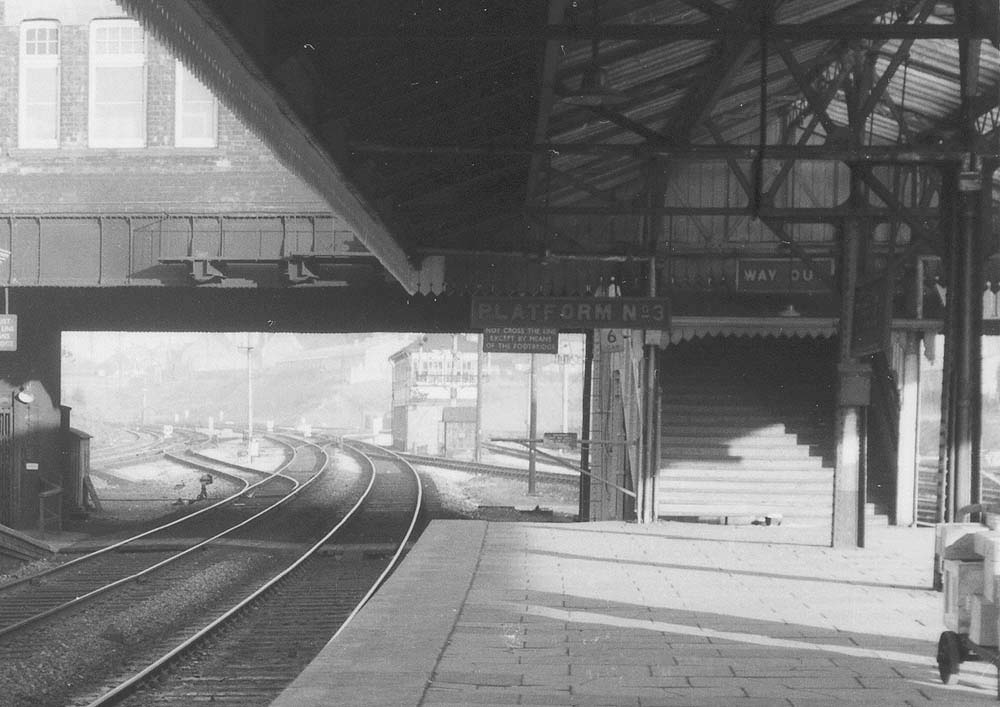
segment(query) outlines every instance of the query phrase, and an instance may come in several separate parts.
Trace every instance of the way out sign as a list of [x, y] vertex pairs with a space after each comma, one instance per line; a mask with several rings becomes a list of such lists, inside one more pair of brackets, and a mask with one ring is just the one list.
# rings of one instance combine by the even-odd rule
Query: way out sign
[[4, 314], [0, 316], [0, 351], [17, 351], [17, 315], [9, 314]]
[[834, 262], [832, 258], [818, 258], [811, 260], [809, 265], [797, 260], [762, 258], [746, 258], [738, 260], [737, 289], [743, 291], [763, 292], [820, 291], [830, 289], [827, 280], [834, 272]]

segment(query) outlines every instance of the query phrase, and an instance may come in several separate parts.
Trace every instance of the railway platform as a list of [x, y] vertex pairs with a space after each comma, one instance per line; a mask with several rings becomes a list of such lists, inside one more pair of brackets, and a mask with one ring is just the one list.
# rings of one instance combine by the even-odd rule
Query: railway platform
[[567, 524], [434, 521], [401, 565], [366, 606], [277, 699], [272, 707], [448, 705], [585, 705], [590, 706], [899, 704], [996, 705], [997, 671], [989, 664], [963, 663], [961, 673], [944, 686], [937, 675], [936, 644], [942, 628], [942, 594], [932, 591], [933, 529], [873, 527], [865, 549], [831, 549], [822, 530], [789, 526], [723, 526], [683, 523], [642, 526], [620, 523]]

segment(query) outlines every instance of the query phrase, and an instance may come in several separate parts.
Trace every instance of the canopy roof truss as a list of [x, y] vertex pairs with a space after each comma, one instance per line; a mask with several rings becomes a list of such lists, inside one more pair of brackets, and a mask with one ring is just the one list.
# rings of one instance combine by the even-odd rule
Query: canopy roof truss
[[[516, 0], [449, 0], [430, 4], [412, 0], [118, 0], [169, 44], [339, 210], [357, 225], [360, 237], [409, 291], [418, 287], [419, 271], [428, 255], [521, 263], [525, 255], [559, 261], [621, 262], [621, 258], [731, 256], [786, 251], [806, 260], [835, 250], [837, 225], [850, 213], [873, 223], [873, 245], [901, 259], [943, 252], [936, 226], [941, 173], [981, 169], [991, 176], [1000, 157], [1000, 63], [997, 3], [991, 0], [554, 0], [547, 3]], [[864, 183], [865, 203], [849, 205], [843, 184], [851, 171]], [[583, 93], [599, 68], [604, 92]]]

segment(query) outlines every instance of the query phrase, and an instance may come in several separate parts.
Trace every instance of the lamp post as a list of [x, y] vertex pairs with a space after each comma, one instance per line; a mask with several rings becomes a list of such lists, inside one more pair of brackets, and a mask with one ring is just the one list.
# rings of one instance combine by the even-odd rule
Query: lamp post
[[252, 459], [253, 453], [253, 388], [252, 365], [252, 355], [253, 347], [250, 340], [250, 334], [248, 331], [246, 345], [239, 348], [246, 350], [247, 360], [247, 392], [248, 398], [247, 411], [247, 453], [248, 459]]
[[537, 432], [537, 391], [536, 368], [536, 356], [533, 352], [530, 356], [529, 391], [529, 428], [528, 435], [529, 439], [528, 482], [528, 495], [536, 495], [536, 444], [535, 440]]

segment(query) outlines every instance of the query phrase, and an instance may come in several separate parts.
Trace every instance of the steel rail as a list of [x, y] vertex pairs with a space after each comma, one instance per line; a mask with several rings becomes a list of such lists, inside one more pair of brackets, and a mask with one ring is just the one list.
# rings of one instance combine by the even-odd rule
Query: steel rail
[[[375, 447], [382, 453], [394, 458], [412, 474], [416, 482], [417, 498], [413, 515], [406, 533], [399, 546], [385, 569], [359, 603], [354, 608], [335, 633], [330, 640], [336, 640], [342, 632], [368, 602], [396, 566], [415, 528], [423, 501], [423, 487], [419, 476], [414, 467], [398, 454], [380, 447]], [[363, 456], [374, 466], [374, 461], [364, 452], [360, 450], [362, 446], [374, 446], [359, 442], [345, 442], [345, 444]]]
[[[367, 461], [370, 471], [368, 484], [356, 502], [338, 523], [291, 564], [260, 587], [228, 610], [153, 662], [92, 702], [88, 703], [88, 707], [104, 707], [117, 703], [135, 692], [144, 682], [167, 668], [212, 635], [219, 629], [233, 620], [248, 606], [279, 585], [316, 553], [350, 520], [354, 517], [372, 492], [377, 473], [374, 461], [362, 453], [358, 452]], [[389, 566], [393, 567], [412, 532], [422, 500], [422, 494], [418, 492], [417, 510], [408, 532]], [[324, 454], [328, 454], [318, 445], [307, 441], [306, 445], [316, 446]], [[388, 571], [377, 579], [376, 587], [384, 578]], [[373, 591], [365, 596], [363, 602], [367, 601]], [[354, 616], [355, 610], [347, 620]]]
[[[163, 439], [162, 437], [152, 432], [130, 428], [118, 428], [122, 432], [131, 435], [135, 438], [131, 442], [104, 447], [91, 447], [91, 458], [92, 462], [96, 458], [100, 459], [107, 455], [113, 458], [126, 455], [128, 451], [136, 448], [143, 449]], [[152, 440], [146, 438], [152, 436]]]
[[[195, 518], [216, 508], [239, 498], [245, 493], [256, 485], [251, 486], [250, 482], [236, 476], [232, 477], [245, 485], [239, 491], [212, 504], [179, 518], [86, 554], [80, 556], [59, 565], [45, 569], [7, 583], [0, 585], [0, 594], [28, 582], [35, 582], [40, 579], [60, 572], [74, 566], [119, 549], [124, 546]], [[0, 629], [1, 637], [6, 629]], [[270, 480], [266, 478], [257, 484]]]
[[243, 527], [295, 497], [319, 476], [321, 471], [303, 483], [284, 475], [284, 470], [293, 462], [294, 458], [257, 483], [247, 486], [239, 492], [205, 508], [176, 520], [58, 566], [0, 587], [3, 590], [46, 576], [119, 548], [125, 545], [188, 520], [239, 498], [249, 491], [278, 477], [282, 477], [294, 482], [292, 490], [275, 502], [238, 523], [224, 530], [140, 571], [126, 576], [78, 596], [71, 600], [50, 608], [0, 629], [0, 637], [8, 635], [46, 618], [62, 612], [129, 582], [134, 581], [178, 560]]
[[162, 434], [149, 430], [125, 430], [138, 436], [145, 435], [151, 436], [150, 440], [103, 449], [93, 450], [91, 454], [91, 467], [99, 471], [109, 467], [116, 467], [125, 462], [133, 462], [143, 458], [160, 456], [175, 447], [189, 447], [206, 443], [208, 439], [204, 434], [191, 430], [176, 430], [186, 437], [171, 444]]
[[[528, 473], [527, 469], [467, 461], [462, 461], [446, 458], [403, 453], [399, 455], [411, 463], [423, 466], [431, 466], [475, 473], [480, 473], [503, 477], [518, 478], [526, 477]], [[578, 475], [541, 470], [537, 470], [536, 475], [538, 480], [550, 483], [578, 484]], [[511, 450], [510, 456], [517, 458], [523, 458], [518, 455], [516, 450]]]

